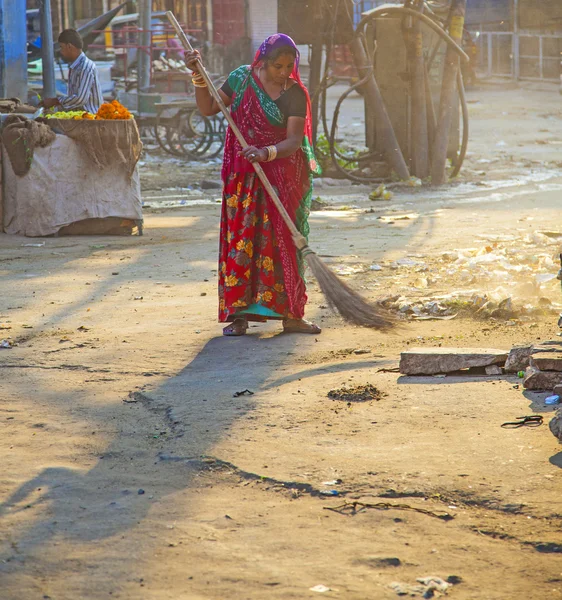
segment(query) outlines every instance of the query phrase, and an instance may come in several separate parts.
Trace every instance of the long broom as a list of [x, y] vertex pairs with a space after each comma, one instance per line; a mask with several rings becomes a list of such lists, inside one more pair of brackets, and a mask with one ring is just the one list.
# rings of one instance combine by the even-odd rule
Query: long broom
[[[367, 303], [362, 297], [339, 278], [324, 263], [308, 245], [306, 239], [297, 229], [259, 163], [253, 163], [253, 167], [289, 230], [296, 246], [307, 263], [318, 283], [330, 307], [338, 312], [344, 320], [359, 326], [381, 329], [388, 329], [394, 326], [395, 321], [392, 315], [384, 309]], [[249, 147], [234, 121], [201, 61], [197, 60], [198, 69], [205, 81], [211, 94], [228, 122], [233, 132], [243, 148]], [[165, 14], [186, 51], [193, 51], [191, 44], [171, 10]]]

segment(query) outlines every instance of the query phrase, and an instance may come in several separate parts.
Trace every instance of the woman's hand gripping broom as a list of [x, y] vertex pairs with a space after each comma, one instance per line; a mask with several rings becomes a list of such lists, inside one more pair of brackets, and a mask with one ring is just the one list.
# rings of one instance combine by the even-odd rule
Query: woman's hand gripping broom
[[[332, 272], [309, 247], [305, 238], [297, 229], [268, 179], [259, 163], [253, 163], [253, 167], [279, 213], [290, 231], [296, 246], [307, 263], [318, 283], [329, 305], [341, 315], [344, 320], [359, 326], [381, 329], [388, 329], [395, 325], [395, 321], [391, 314], [384, 309], [371, 305]], [[245, 149], [248, 145], [235, 123], [205, 68], [199, 59], [197, 68], [207, 84], [209, 91], [224, 115], [241, 146]], [[166, 15], [176, 34], [186, 51], [192, 51], [193, 49], [188, 39], [174, 15], [171, 11], [167, 11]]]

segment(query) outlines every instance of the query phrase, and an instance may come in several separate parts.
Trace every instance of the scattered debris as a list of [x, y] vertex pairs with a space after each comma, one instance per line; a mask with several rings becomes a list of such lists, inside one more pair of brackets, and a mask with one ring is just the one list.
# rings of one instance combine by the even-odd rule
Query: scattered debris
[[415, 213], [410, 213], [406, 214], [388, 215], [378, 217], [383, 223], [387, 223], [389, 224], [401, 220], [414, 220], [419, 218], [419, 214]]
[[369, 199], [373, 201], [378, 200], [391, 200], [393, 196], [392, 192], [388, 190], [384, 184], [380, 184], [374, 191], [369, 194]]
[[335, 389], [328, 392], [328, 398], [335, 400], [340, 400], [348, 402], [366, 402], [375, 400], [378, 401], [386, 395], [371, 384], [368, 384], [363, 386], [345, 387], [339, 389]]
[[545, 405], [555, 405], [560, 403], [560, 396], [558, 395], [552, 395], [546, 398], [545, 399]]
[[400, 596], [420, 596], [427, 599], [438, 597], [443, 594], [447, 594], [448, 589], [453, 585], [438, 577], [432, 576], [424, 577], [415, 580], [422, 585], [412, 585], [396, 582], [391, 583], [389, 587], [395, 591]]
[[76, 331], [86, 332], [90, 330], [92, 328], [82, 325], [76, 329], [78, 330]]
[[331, 591], [331, 588], [328, 587], [321, 584], [320, 584], [310, 588], [310, 591], [321, 593], [325, 593]]
[[246, 395], [255, 395], [253, 394], [255, 393], [248, 389], [242, 391], [234, 393], [233, 397], [236, 398]]
[[0, 348], [3, 349], [11, 349], [14, 345], [12, 341], [8, 339], [2, 339], [0, 342]]
[[400, 366], [400, 373], [407, 375], [431, 375], [455, 372], [464, 369], [494, 365], [501, 366], [505, 364], [508, 353], [502, 350], [492, 349], [452, 348], [415, 348], [401, 353]]

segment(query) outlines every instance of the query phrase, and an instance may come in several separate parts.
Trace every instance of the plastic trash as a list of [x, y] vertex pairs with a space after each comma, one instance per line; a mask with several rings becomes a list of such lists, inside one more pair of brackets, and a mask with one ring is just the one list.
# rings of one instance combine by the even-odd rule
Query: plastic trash
[[328, 587], [321, 584], [310, 588], [310, 591], [321, 593], [325, 593], [331, 591], [331, 588]]
[[369, 199], [373, 201], [378, 200], [388, 200], [392, 199], [393, 195], [392, 191], [387, 190], [385, 185], [381, 183], [374, 191], [369, 194]]
[[518, 377], [520, 378], [524, 378], [525, 376], [525, 372], [523, 371], [519, 371], [517, 374]]
[[548, 405], [554, 405], [559, 403], [560, 401], [560, 396], [558, 395], [554, 395], [547, 397], [545, 400], [545, 404]]

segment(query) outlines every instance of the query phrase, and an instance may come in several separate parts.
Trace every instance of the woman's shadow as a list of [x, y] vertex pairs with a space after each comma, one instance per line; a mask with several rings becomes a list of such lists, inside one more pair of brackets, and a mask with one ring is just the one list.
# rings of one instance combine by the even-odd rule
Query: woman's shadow
[[[14, 491], [0, 506], [7, 543], [0, 553], [0, 573], [17, 575], [32, 553], [39, 557], [53, 537], [79, 543], [103, 540], [137, 527], [156, 503], [168, 495], [190, 487], [198, 462], [165, 460], [166, 455], [197, 459], [212, 453], [214, 447], [239, 419], [255, 408], [261, 392], [298, 378], [309, 377], [326, 371], [326, 365], [302, 371], [297, 374], [284, 373], [283, 364], [299, 347], [305, 350], [314, 344], [314, 339], [293, 335], [248, 335], [240, 338], [213, 338], [205, 345], [190, 364], [157, 388], [133, 395], [131, 404], [109, 406], [99, 420], [117, 422], [124, 409], [134, 411], [138, 422], [133, 432], [129, 426], [123, 426], [92, 468], [86, 471], [63, 467], [48, 467]], [[381, 365], [375, 361], [350, 362], [332, 365], [330, 370], [344, 371]], [[235, 398], [235, 394], [247, 390], [254, 394], [247, 392]]]

